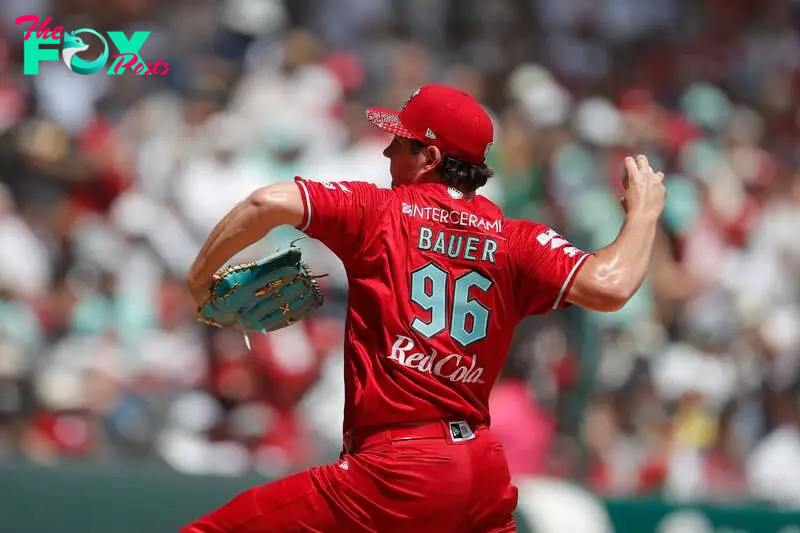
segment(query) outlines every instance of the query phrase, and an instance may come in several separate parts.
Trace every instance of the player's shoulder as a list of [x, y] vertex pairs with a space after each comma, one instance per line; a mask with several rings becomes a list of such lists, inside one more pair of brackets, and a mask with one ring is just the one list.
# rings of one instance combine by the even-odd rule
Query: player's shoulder
[[340, 179], [323, 178], [309, 175], [295, 175], [294, 181], [319, 186], [329, 190], [339, 190], [346, 193], [350, 192], [354, 189], [377, 190], [380, 189], [376, 184], [368, 181], [347, 179], [346, 178]]
[[506, 240], [511, 256], [526, 263], [532, 256], [536, 256], [548, 250], [564, 247], [568, 251], [577, 251], [559, 232], [546, 224], [537, 221], [514, 219], [506, 219], [503, 228], [503, 235]]
[[545, 224], [534, 221], [519, 219], [514, 219], [506, 218], [504, 224], [504, 236], [510, 240], [537, 238], [540, 235], [553, 230]]
[[311, 176], [302, 176], [298, 175], [294, 177], [294, 181], [300, 184], [303, 188], [318, 189], [320, 192], [345, 195], [342, 198], [353, 194], [359, 201], [384, 201], [389, 200], [392, 196], [391, 189], [386, 188], [369, 181], [361, 180], [341, 179], [319, 178]]

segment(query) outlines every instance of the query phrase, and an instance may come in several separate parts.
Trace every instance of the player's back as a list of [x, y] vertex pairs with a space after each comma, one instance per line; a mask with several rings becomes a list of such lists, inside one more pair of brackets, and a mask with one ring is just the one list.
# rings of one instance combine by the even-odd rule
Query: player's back
[[[305, 181], [310, 213], [321, 210], [324, 218], [310, 234], [326, 243], [343, 261], [348, 272], [349, 300], [345, 339], [346, 429], [448, 418], [488, 423], [488, 395], [503, 365], [513, 331], [523, 316], [556, 308], [584, 255], [542, 225], [505, 219], [499, 207], [480, 195], [468, 196], [441, 183], [418, 184], [386, 190], [358, 183], [320, 185]], [[346, 223], [334, 227], [334, 217], [325, 215], [325, 205], [336, 205], [330, 211], [355, 210]]]

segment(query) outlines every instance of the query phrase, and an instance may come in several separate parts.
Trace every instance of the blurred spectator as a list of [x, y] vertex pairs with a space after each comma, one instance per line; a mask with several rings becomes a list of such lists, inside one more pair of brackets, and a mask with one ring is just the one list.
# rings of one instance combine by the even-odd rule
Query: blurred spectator
[[518, 360], [508, 364], [501, 381], [493, 391], [490, 401], [490, 409], [492, 413], [492, 428], [497, 437], [503, 444], [512, 476], [525, 475], [544, 475], [547, 471], [547, 464], [555, 434], [555, 421], [552, 414], [547, 412], [540, 404], [528, 383], [528, 365]]
[[800, 483], [796, 476], [792, 475], [796, 468], [800, 468], [800, 393], [796, 390], [775, 394], [774, 399], [777, 419], [775, 428], [756, 446], [747, 462], [748, 480], [753, 496], [762, 500], [777, 503], [783, 507], [796, 508], [800, 505]]

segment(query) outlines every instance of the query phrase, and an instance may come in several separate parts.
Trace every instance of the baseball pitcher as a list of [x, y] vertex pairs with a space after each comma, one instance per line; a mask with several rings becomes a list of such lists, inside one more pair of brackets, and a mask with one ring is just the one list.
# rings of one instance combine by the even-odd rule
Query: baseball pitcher
[[298, 250], [238, 269], [220, 270], [230, 258], [281, 224], [290, 224], [325, 244], [341, 259], [348, 275], [349, 291], [344, 350], [346, 395], [341, 460], [251, 489], [183, 529], [182, 533], [342, 532], [484, 533], [516, 531], [512, 515], [518, 494], [510, 478], [502, 446], [491, 433], [488, 400], [517, 324], [527, 315], [548, 313], [572, 304], [602, 312], [618, 310], [633, 296], [644, 280], [665, 195], [662, 172], [653, 172], [645, 156], [626, 158], [625, 223], [613, 243], [592, 253], [579, 250], [551, 228], [529, 221], [507, 219], [497, 206], [475, 192], [493, 176], [484, 160], [493, 140], [493, 125], [486, 111], [469, 95], [444, 85], [423, 85], [399, 111], [371, 108], [366, 113], [371, 123], [395, 136], [383, 153], [390, 161], [392, 189], [382, 189], [364, 182], [317, 182], [300, 177], [254, 191], [215, 226], [188, 274], [188, 285], [197, 303], [201, 320], [218, 325], [233, 324], [246, 331], [270, 331], [304, 317], [322, 302], [313, 277], [304, 267]]

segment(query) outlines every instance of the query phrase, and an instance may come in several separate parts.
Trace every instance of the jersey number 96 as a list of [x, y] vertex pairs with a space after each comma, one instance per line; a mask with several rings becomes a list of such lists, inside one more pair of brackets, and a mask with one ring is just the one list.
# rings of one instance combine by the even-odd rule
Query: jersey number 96
[[[449, 328], [450, 337], [464, 347], [486, 337], [490, 310], [475, 299], [470, 299], [470, 290], [474, 287], [486, 293], [493, 283], [477, 271], [471, 271], [455, 279], [452, 294], [448, 294], [449, 274], [433, 263], [429, 264], [413, 272], [411, 278], [411, 300], [430, 313], [430, 320], [427, 322], [416, 316], [410, 325], [415, 331], [429, 338]], [[452, 300], [452, 312], [450, 317], [447, 316], [448, 309], [447, 300]], [[468, 325], [468, 317], [471, 317], [471, 325]]]

